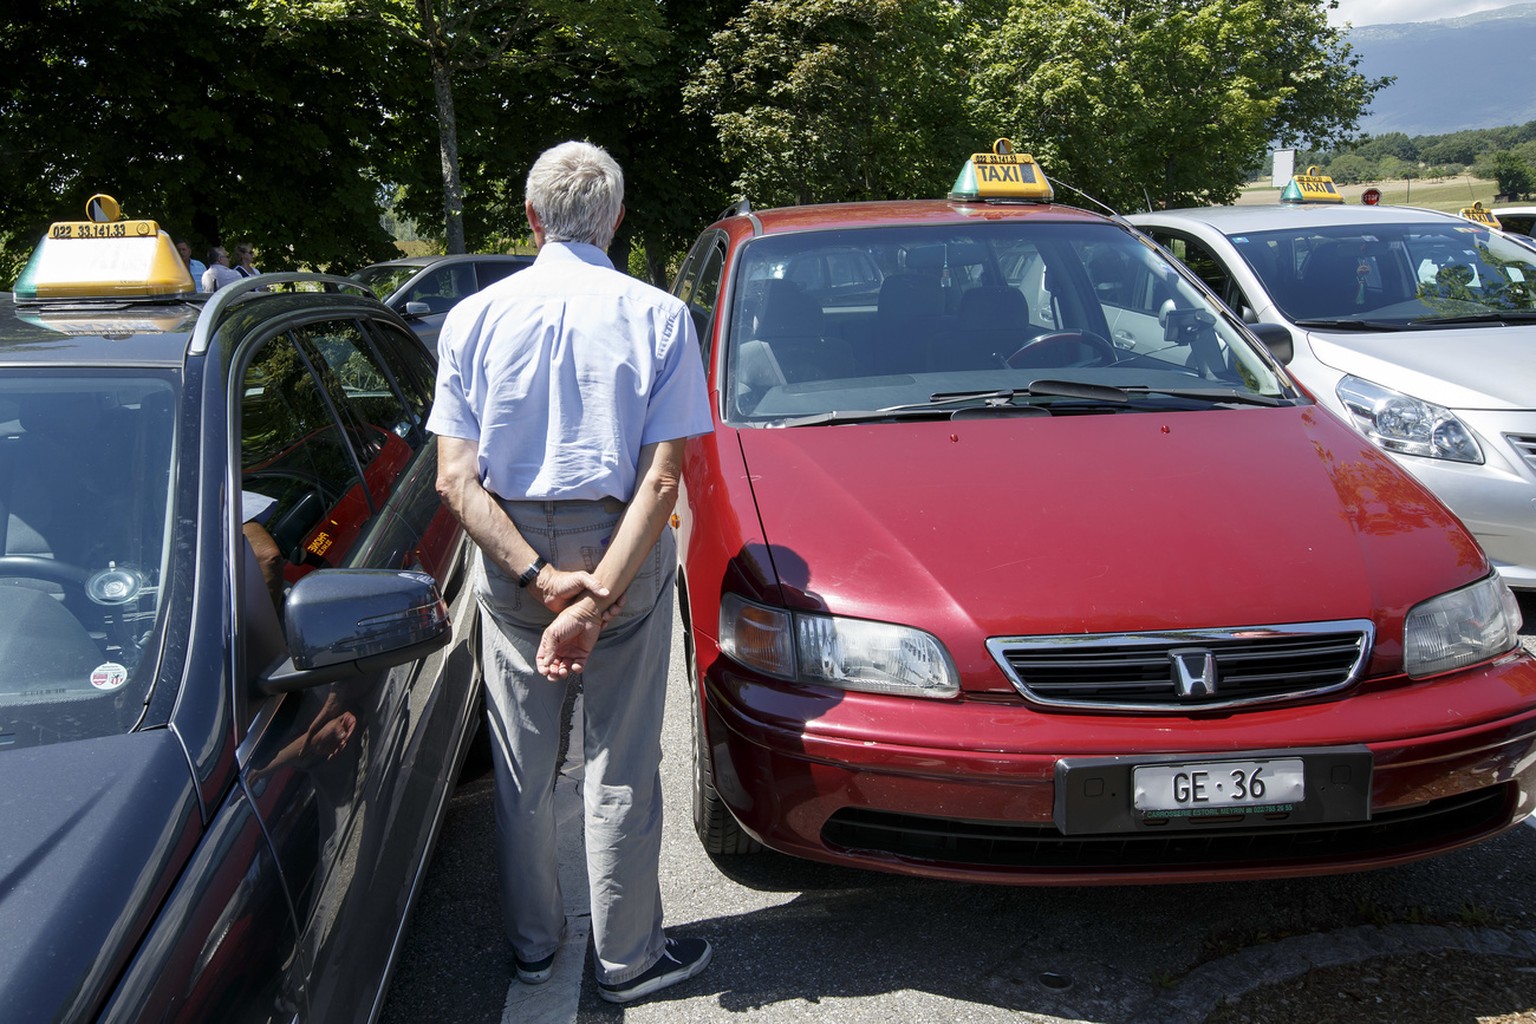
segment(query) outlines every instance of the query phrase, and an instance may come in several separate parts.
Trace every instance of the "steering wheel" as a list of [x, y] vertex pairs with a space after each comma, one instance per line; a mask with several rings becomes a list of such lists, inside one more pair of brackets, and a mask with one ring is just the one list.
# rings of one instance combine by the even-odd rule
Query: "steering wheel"
[[[1086, 330], [1065, 330], [1042, 334], [1030, 340], [1003, 361], [1011, 368], [1033, 368], [1057, 365], [1109, 365], [1118, 361], [1118, 353], [1112, 343], [1097, 333]], [[1081, 358], [1084, 349], [1092, 349], [1092, 363], [1083, 363]]]
[[99, 603], [90, 598], [88, 583], [92, 574], [83, 568], [51, 558], [33, 555], [2, 555], [0, 559], [0, 577], [12, 577], [39, 580], [55, 583], [64, 588], [63, 601], [73, 614], [84, 623], [100, 616], [104, 610]]
[[83, 594], [90, 575], [85, 569], [55, 559], [32, 555], [2, 555], [0, 559], [0, 576], [21, 577], [44, 580], [77, 589]]

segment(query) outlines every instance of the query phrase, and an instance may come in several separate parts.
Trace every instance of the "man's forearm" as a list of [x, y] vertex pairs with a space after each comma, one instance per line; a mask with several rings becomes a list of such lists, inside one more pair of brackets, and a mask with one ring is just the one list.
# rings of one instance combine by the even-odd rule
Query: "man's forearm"
[[527, 568], [538, 554], [526, 541], [495, 498], [481, 483], [478, 476], [478, 450], [475, 442], [457, 438], [439, 437], [439, 470], [437, 488], [441, 499], [485, 556], [493, 561], [508, 575], [515, 577]]
[[635, 492], [616, 526], [613, 538], [593, 574], [608, 588], [609, 597], [593, 598], [599, 611], [625, 591], [638, 573], [669, 521], [677, 500], [684, 440], [660, 442], [642, 448], [637, 468], [637, 483]]

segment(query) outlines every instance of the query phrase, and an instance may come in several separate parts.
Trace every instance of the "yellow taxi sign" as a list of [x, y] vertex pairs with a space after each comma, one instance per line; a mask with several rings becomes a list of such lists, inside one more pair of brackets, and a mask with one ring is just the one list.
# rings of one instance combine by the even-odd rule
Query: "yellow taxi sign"
[[1281, 196], [1281, 202], [1344, 203], [1343, 195], [1338, 192], [1331, 177], [1319, 173], [1319, 167], [1308, 167], [1308, 173], [1294, 175]]
[[1051, 202], [1054, 197], [1053, 190], [1037, 161], [1029, 154], [1015, 152], [1012, 140], [1001, 138], [995, 141], [992, 153], [974, 153], [959, 172], [949, 195], [950, 200], [975, 200], [982, 201], [1001, 200]]
[[1501, 229], [1502, 225], [1494, 213], [1486, 208], [1479, 201], [1474, 203], [1472, 207], [1460, 209], [1460, 216], [1471, 221], [1496, 229]]
[[41, 241], [12, 289], [21, 301], [99, 297], [161, 297], [195, 292], [197, 287], [169, 237], [154, 220], [122, 219], [119, 204], [108, 195], [95, 195], [87, 204], [87, 220], [55, 222]]

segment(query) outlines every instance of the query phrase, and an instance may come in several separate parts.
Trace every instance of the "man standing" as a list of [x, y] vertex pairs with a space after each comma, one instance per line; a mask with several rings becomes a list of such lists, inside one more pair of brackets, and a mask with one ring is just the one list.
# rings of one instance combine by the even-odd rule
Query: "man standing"
[[225, 285], [241, 280], [243, 276], [231, 268], [228, 252], [221, 246], [215, 246], [208, 251], [208, 266], [201, 278], [201, 291], [210, 293]]
[[203, 262], [192, 257], [190, 244], [184, 240], [179, 240], [175, 243], [178, 253], [187, 267], [195, 287], [200, 287], [202, 277], [207, 268]]
[[605, 252], [623, 216], [623, 172], [604, 149], [570, 141], [542, 153], [527, 176], [525, 210], [540, 252], [533, 266], [457, 303], [441, 329], [436, 399], [427, 427], [439, 436], [439, 493], [479, 548], [476, 576], [493, 750], [503, 905], [519, 980], [545, 982], [566, 933], [559, 879], [552, 800], [565, 698], [571, 674], [582, 672], [585, 834], [598, 993], [613, 1003], [637, 999], [698, 974], [712, 956], [708, 941], [664, 934], [658, 877], [661, 834], [660, 733], [673, 618], [674, 538], [667, 526], [677, 495], [685, 439], [712, 429], [695, 328], [682, 302], [615, 269]]

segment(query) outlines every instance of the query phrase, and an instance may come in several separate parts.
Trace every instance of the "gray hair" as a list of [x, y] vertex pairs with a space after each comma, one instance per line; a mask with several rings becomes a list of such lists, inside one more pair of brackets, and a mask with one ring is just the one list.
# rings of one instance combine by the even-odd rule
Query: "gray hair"
[[623, 174], [618, 164], [605, 150], [591, 143], [571, 141], [552, 147], [539, 156], [530, 170], [526, 181], [526, 196], [540, 220], [546, 242], [585, 242], [606, 250], [611, 242], [623, 203]]

